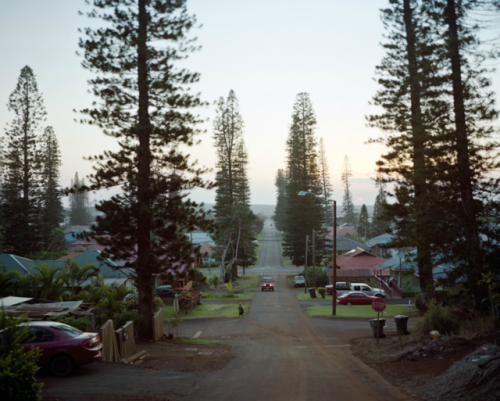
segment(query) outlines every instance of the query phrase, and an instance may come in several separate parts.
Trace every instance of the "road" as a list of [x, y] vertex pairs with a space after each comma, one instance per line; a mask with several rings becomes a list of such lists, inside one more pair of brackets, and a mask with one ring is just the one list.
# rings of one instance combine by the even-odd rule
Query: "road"
[[[252, 272], [274, 273], [276, 283], [274, 292], [258, 292], [245, 319], [221, 321], [191, 321], [190, 332], [202, 331], [202, 338], [223, 339], [234, 347], [237, 357], [222, 370], [209, 375], [202, 380], [198, 389], [182, 400], [316, 400], [327, 397], [332, 400], [358, 399], [363, 400], [406, 400], [410, 399], [387, 382], [373, 370], [352, 356], [348, 346], [348, 340], [353, 337], [371, 335], [367, 320], [334, 320], [330, 318], [308, 318], [295, 297], [296, 292], [287, 286], [286, 276], [279, 273], [296, 269], [281, 267], [280, 249], [272, 227], [266, 225], [265, 239], [258, 266]], [[389, 329], [395, 329], [390, 324]]]
[[[326, 317], [307, 317], [304, 308], [295, 298], [296, 291], [288, 287], [285, 273], [296, 269], [281, 267], [280, 248], [272, 227], [268, 223], [262, 251], [258, 266], [252, 269], [252, 273], [273, 274], [276, 282], [274, 292], [257, 292], [249, 313], [244, 319], [205, 319], [184, 321], [182, 332], [187, 336], [194, 336], [196, 332], [204, 339], [222, 339], [231, 345], [235, 357], [223, 369], [205, 374], [180, 373], [131, 368], [125, 369], [118, 365], [93, 364], [81, 368], [78, 374], [66, 379], [42, 378], [47, 384], [46, 394], [66, 400], [78, 400], [123, 399], [130, 397], [141, 399], [177, 399], [189, 401], [314, 400], [325, 399], [344, 401], [352, 399], [367, 400], [411, 400], [373, 370], [351, 355], [348, 342], [352, 338], [369, 336], [372, 332], [366, 319], [342, 319]], [[395, 331], [394, 323], [389, 321], [387, 331]]]

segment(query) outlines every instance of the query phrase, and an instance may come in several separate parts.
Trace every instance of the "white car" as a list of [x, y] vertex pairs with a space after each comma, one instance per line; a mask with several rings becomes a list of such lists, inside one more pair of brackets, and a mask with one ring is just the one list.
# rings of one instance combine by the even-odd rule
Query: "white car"
[[300, 275], [298, 275], [294, 277], [294, 286], [295, 288], [303, 286], [305, 286], [305, 280], [304, 276]]

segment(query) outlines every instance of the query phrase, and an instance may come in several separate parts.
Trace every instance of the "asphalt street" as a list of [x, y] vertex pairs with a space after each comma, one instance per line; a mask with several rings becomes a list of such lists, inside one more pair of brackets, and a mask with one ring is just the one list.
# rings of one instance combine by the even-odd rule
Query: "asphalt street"
[[[306, 316], [305, 311], [295, 297], [296, 292], [287, 286], [285, 272], [295, 269], [281, 267], [280, 248], [273, 229], [268, 223], [259, 264], [252, 273], [273, 273], [276, 282], [274, 292], [258, 292], [251, 304], [250, 313], [243, 319], [188, 321], [185, 329], [188, 336], [201, 331], [200, 338], [221, 339], [232, 345], [236, 356], [224, 369], [210, 374], [202, 379], [198, 388], [183, 399], [188, 400], [317, 400], [324, 397], [333, 400], [361, 399], [366, 400], [407, 400], [412, 399], [400, 392], [373, 370], [351, 355], [348, 343], [350, 338], [368, 336], [372, 333], [368, 321], [363, 319], [311, 318]], [[389, 322], [388, 331], [394, 331], [394, 322]]]

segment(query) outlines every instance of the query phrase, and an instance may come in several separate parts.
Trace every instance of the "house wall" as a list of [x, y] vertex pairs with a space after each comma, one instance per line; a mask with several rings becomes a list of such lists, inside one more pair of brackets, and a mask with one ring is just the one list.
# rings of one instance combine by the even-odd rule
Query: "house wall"
[[[413, 272], [401, 271], [401, 277], [400, 286], [404, 293], [415, 292], [419, 292], [420, 288], [419, 284], [418, 277], [415, 276]], [[390, 276], [399, 284], [399, 276], [400, 272], [398, 271], [390, 270]]]

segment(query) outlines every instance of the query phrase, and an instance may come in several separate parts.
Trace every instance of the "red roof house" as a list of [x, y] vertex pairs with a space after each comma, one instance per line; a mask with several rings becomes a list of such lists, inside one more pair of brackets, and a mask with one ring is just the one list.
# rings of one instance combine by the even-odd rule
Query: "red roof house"
[[[355, 227], [351, 226], [342, 225], [337, 227], [337, 233], [336, 231], [337, 236], [343, 236], [347, 234], [354, 235], [358, 235], [357, 231], [356, 231]], [[333, 237], [333, 227], [327, 227], [328, 233], [326, 236], [326, 239], [330, 239], [330, 241]]]
[[[361, 248], [356, 248], [342, 255], [336, 257], [336, 265], [339, 266], [341, 271], [344, 270], [348, 270], [359, 271], [355, 274], [351, 274], [354, 276], [374, 276], [376, 271], [378, 276], [390, 275], [388, 269], [384, 269], [379, 265], [387, 260], [379, 257]], [[364, 270], [362, 272], [358, 270]]]

